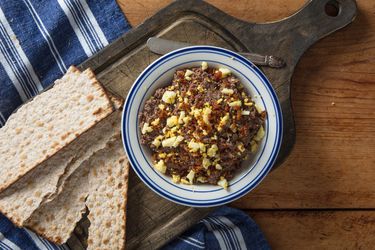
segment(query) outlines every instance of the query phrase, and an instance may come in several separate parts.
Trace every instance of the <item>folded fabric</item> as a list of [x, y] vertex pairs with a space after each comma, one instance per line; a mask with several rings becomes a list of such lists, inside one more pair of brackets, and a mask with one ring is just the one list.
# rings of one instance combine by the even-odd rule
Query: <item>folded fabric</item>
[[61, 77], [70, 65], [77, 65], [103, 48], [128, 30], [130, 26], [118, 6], [115, 0], [0, 0], [0, 127], [2, 127], [6, 120], [17, 107], [47, 87], [56, 79]]
[[16, 228], [7, 218], [0, 214], [0, 249], [11, 250], [25, 249], [30, 250], [37, 250], [41, 249], [46, 250], [58, 249], [62, 250], [66, 250], [70, 249], [65, 245], [57, 246], [38, 236], [34, 233], [28, 230]]
[[245, 249], [264, 250], [268, 250], [270, 248], [263, 234], [255, 222], [246, 214], [242, 211], [237, 209], [224, 206], [219, 208], [187, 231], [162, 248], [164, 250], [188, 250], [211, 249], [216, 249], [241, 250]]
[[[70, 65], [77, 65], [103, 48], [131, 28], [115, 0], [0, 0], [0, 128], [4, 125], [7, 119], [15, 109], [47, 87], [56, 79], [62, 76]], [[27, 230], [14, 227], [6, 217], [0, 214], [0, 249], [69, 249], [65, 246], [56, 246]]]

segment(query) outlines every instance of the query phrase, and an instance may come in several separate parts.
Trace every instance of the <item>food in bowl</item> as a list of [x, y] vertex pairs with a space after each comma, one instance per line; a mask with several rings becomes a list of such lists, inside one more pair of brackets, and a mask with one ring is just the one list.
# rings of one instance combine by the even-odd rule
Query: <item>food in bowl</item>
[[202, 62], [201, 67], [178, 69], [174, 74], [172, 82], [168, 86], [157, 89], [153, 95], [146, 101], [143, 110], [139, 116], [141, 135], [141, 143], [148, 146], [152, 152], [155, 170], [172, 177], [173, 182], [187, 184], [206, 183], [228, 187], [228, 181], [232, 179], [236, 172], [241, 166], [242, 161], [248, 158], [251, 154], [256, 152], [258, 145], [265, 133], [263, 126], [266, 118], [266, 111], [261, 110], [253, 101], [237, 77], [233, 75], [229, 69], [223, 68], [216, 69], [208, 66], [207, 62]]

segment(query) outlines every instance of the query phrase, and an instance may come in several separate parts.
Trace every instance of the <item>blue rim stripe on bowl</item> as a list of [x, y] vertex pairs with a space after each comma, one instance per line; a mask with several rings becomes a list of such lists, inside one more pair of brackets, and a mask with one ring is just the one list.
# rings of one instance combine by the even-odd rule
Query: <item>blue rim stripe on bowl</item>
[[249, 183], [243, 189], [222, 198], [214, 199], [216, 201], [210, 200], [194, 200], [198, 202], [190, 202], [186, 200], [192, 200], [172, 194], [166, 190], [159, 187], [140, 172], [140, 170], [143, 171], [138, 165], [128, 144], [128, 139], [125, 132], [122, 135], [123, 143], [127, 152], [129, 159], [132, 164], [133, 168], [137, 174], [150, 188], [163, 197], [180, 204], [200, 207], [213, 206], [227, 203], [242, 196], [255, 187], [265, 176], [270, 170], [275, 160], [281, 144], [282, 136], [282, 117], [280, 105], [274, 92], [272, 86], [258, 68], [245, 58], [235, 53], [225, 49], [208, 46], [196, 46], [182, 49], [170, 53], [160, 58], [145, 69], [135, 82], [128, 95], [128, 98], [125, 104], [122, 120], [122, 127], [123, 131], [128, 131], [126, 128], [125, 123], [127, 115], [126, 114], [130, 106], [129, 101], [141, 84], [141, 80], [147, 77], [150, 70], [157, 67], [160, 63], [164, 63], [166, 59], [176, 55], [193, 50], [195, 52], [208, 52], [206, 51], [215, 52], [221, 55], [233, 57], [257, 75], [262, 81], [270, 95], [276, 111], [276, 118], [277, 122], [276, 127], [276, 142], [269, 158], [261, 172]]

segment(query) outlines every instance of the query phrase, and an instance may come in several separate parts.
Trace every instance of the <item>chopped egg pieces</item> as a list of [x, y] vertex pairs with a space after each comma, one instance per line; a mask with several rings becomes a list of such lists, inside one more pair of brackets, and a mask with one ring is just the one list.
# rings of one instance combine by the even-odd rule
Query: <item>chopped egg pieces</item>
[[157, 148], [160, 146], [161, 142], [161, 141], [163, 138], [164, 137], [160, 135], [158, 136], [153, 140], [152, 145], [153, 145]]
[[191, 140], [188, 144], [188, 146], [190, 150], [190, 152], [194, 152], [201, 151], [199, 152], [204, 153], [206, 151], [206, 147], [204, 143], [198, 142], [193, 141], [195, 140]]
[[221, 77], [224, 78], [231, 74], [231, 71], [229, 69], [225, 68], [219, 68], [219, 70], [221, 73], [222, 74]]
[[241, 100], [236, 100], [238, 101], [234, 101], [230, 103], [229, 102], [229, 106], [232, 107], [241, 106], [242, 104]]
[[251, 146], [251, 150], [250, 148], [251, 153], [257, 152], [256, 151], [258, 147], [257, 143], [255, 143], [257, 142], [253, 140], [253, 142], [252, 140], [250, 144]]
[[173, 127], [179, 124], [178, 119], [178, 117], [176, 116], [172, 116], [168, 118], [167, 119], [167, 126], [169, 127]]
[[149, 123], [144, 123], [144, 124], [142, 128], [142, 132], [141, 130], [142, 134], [145, 134], [153, 131], [153, 128], [149, 126]]
[[174, 148], [178, 146], [184, 139], [184, 137], [180, 136], [174, 136], [163, 140], [162, 142], [162, 146], [165, 147], [174, 147]]
[[263, 112], [263, 108], [261, 107], [257, 104], [254, 105], [258, 112], [258, 113], [262, 113]]
[[181, 179], [180, 175], [172, 175], [172, 181], [175, 183], [179, 183]]
[[254, 140], [259, 142], [264, 137], [265, 133], [263, 126], [261, 126], [258, 131], [254, 138]]
[[[238, 78], [232, 75], [231, 69], [223, 67], [217, 69], [209, 67], [208, 63], [203, 61], [200, 66], [192, 69], [179, 69], [174, 76], [172, 85], [162, 88], [162, 95], [158, 94], [150, 98], [150, 106], [146, 109], [149, 114], [146, 119], [141, 120], [142, 127], [140, 129], [143, 141], [145, 139], [153, 152], [153, 167], [161, 173], [170, 175], [173, 182], [189, 185], [196, 183], [204, 183], [217, 184], [225, 189], [229, 187], [228, 180], [233, 174], [228, 166], [227, 158], [233, 164], [244, 159], [257, 151], [261, 141], [265, 137], [264, 123], [265, 114], [261, 107], [257, 105], [245, 91]], [[246, 122], [256, 118], [260, 120], [247, 126]], [[252, 138], [245, 138], [251, 133]], [[259, 127], [258, 131], [253, 131]]]
[[211, 108], [207, 107], [205, 107], [202, 112], [203, 116], [202, 114], [203, 120], [204, 122], [209, 125], [210, 124], [209, 117], [212, 111]]
[[160, 121], [160, 118], [155, 119], [152, 123], [151, 121], [151, 124], [152, 126], [156, 126], [159, 125]]
[[227, 95], [231, 95], [235, 92], [234, 91], [233, 89], [223, 88], [225, 89], [222, 89], [221, 93]]
[[203, 71], [207, 70], [208, 68], [208, 63], [204, 61], [201, 63], [201, 67]]
[[210, 157], [215, 157], [218, 150], [218, 146], [215, 144], [213, 144], [207, 151], [207, 155]]
[[186, 80], [191, 80], [191, 77], [190, 77], [194, 72], [188, 69], [187, 71], [186, 69], [185, 75], [184, 75]]
[[155, 169], [160, 172], [164, 174], [166, 173], [166, 170], [167, 168], [164, 162], [164, 160], [161, 160], [157, 162], [154, 166]]
[[195, 173], [193, 170], [190, 170], [190, 171], [186, 177], [189, 181], [189, 184], [193, 184]]
[[205, 169], [209, 169], [207, 168], [211, 165], [211, 161], [207, 158], [203, 158], [202, 165]]
[[162, 100], [166, 103], [171, 104], [175, 103], [176, 93], [173, 91], [167, 91], [169, 90], [165, 91], [162, 97]]
[[184, 123], [184, 119], [186, 116], [186, 115], [185, 111], [181, 111], [179, 116], [178, 121], [179, 124], [183, 124]]
[[230, 116], [229, 118], [229, 113], [225, 113], [227, 114], [221, 118], [218, 126], [218, 130], [219, 132], [222, 131], [222, 130], [226, 125], [228, 123]]
[[229, 188], [228, 187], [228, 182], [225, 178], [221, 178], [218, 182], [217, 184], [225, 189]]

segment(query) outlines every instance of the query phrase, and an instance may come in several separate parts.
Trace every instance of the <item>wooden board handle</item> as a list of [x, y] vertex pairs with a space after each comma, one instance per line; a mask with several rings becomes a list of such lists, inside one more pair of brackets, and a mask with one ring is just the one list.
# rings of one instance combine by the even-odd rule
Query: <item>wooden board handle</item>
[[316, 41], [345, 26], [352, 22], [356, 16], [357, 8], [355, 0], [311, 0], [297, 12], [286, 20], [280, 21], [287, 25], [291, 28], [292, 33], [295, 33], [297, 37], [301, 38], [303, 43], [308, 47]]
[[[292, 67], [297, 63], [303, 52], [318, 40], [347, 25], [355, 19], [357, 11], [357, 8], [355, 0], [310, 0], [297, 12], [291, 16], [275, 22], [258, 25], [249, 24], [254, 29], [259, 29], [268, 34], [273, 34], [274, 41], [267, 41], [274, 44], [274, 46], [267, 46], [270, 47], [276, 48], [275, 52], [279, 51], [283, 54], [292, 52], [293, 56], [288, 58], [291, 59], [290, 63]], [[286, 44], [279, 44], [283, 42]]]
[[[236, 37], [242, 37], [241, 41], [250, 52], [279, 56], [286, 62], [286, 67], [281, 69], [263, 68], [264, 72], [276, 90], [281, 104], [282, 105], [284, 130], [283, 137], [283, 144], [279, 154], [278, 160], [276, 165], [280, 165], [290, 152], [295, 139], [295, 129], [290, 101], [290, 81], [296, 65], [305, 51], [318, 40], [347, 25], [353, 21], [356, 16], [357, 8], [355, 0], [310, 0], [298, 11], [294, 14], [279, 21], [261, 24], [251, 23], [244, 24], [237, 20], [225, 24], [226, 29], [230, 30]], [[331, 7], [334, 11], [337, 7], [337, 16], [331, 16], [325, 11]]]

